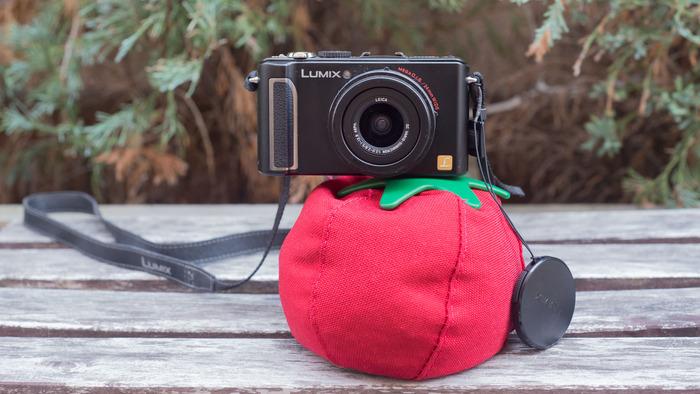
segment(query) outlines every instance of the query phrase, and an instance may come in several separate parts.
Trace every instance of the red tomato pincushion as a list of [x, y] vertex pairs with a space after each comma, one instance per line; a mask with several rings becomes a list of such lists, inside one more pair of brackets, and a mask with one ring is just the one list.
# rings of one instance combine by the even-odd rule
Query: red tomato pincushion
[[383, 190], [370, 189], [360, 190], [341, 198], [337, 197], [338, 190], [357, 182], [360, 178], [345, 177], [328, 181], [316, 188], [308, 198], [296, 223], [284, 242], [280, 256], [279, 290], [284, 311], [293, 336], [305, 347], [336, 365], [378, 375], [419, 380], [446, 375], [476, 366], [496, 354], [503, 346], [511, 329], [511, 299], [515, 283], [524, 267], [521, 244], [503, 217], [496, 203], [487, 192], [474, 191], [482, 205], [478, 209], [468, 206], [462, 198], [448, 191], [432, 190], [415, 195], [392, 210], [381, 209], [379, 203]]

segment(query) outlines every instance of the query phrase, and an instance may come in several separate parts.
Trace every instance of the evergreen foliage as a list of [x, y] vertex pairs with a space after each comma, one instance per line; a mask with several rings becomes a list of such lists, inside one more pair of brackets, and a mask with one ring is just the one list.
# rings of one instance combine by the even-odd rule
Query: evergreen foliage
[[[18, 56], [9, 65], [0, 68], [4, 88], [2, 93], [9, 104], [1, 114], [0, 129], [9, 134], [36, 132], [53, 136], [85, 157], [96, 157], [117, 147], [125, 147], [132, 138], [144, 133], [155, 134], [163, 146], [185, 131], [177, 115], [175, 93], [177, 87], [186, 87], [185, 94], [191, 95], [197, 87], [203, 64], [217, 47], [228, 45], [243, 48], [256, 58], [270, 51], [270, 46], [286, 37], [285, 23], [289, 10], [287, 1], [280, 0], [272, 1], [265, 10], [251, 8], [243, 1], [213, 0], [195, 0], [183, 1], [157, 0], [139, 1], [101, 0], [80, 2], [79, 7], [71, 9], [70, 2], [52, 1], [41, 7], [30, 24], [13, 24], [1, 43], [11, 47]], [[122, 62], [133, 50], [147, 55], [146, 68], [153, 90], [134, 97], [115, 113], [98, 113], [95, 123], [86, 126], [81, 116], [78, 102], [83, 84], [80, 72], [83, 67], [107, 61]]]
[[[606, 57], [610, 62], [605, 77], [592, 89], [592, 97], [604, 97], [604, 105], [585, 126], [591, 138], [582, 147], [596, 151], [598, 155], [616, 155], [624, 145], [628, 127], [632, 117], [648, 118], [671, 116], [679, 133], [676, 145], [660, 173], [650, 179], [631, 170], [625, 184], [638, 201], [657, 204], [692, 206], [700, 205], [700, 66], [697, 61], [700, 47], [700, 0], [615, 0], [608, 2], [592, 2], [585, 0], [554, 0], [549, 2], [543, 22], [537, 31], [528, 53], [539, 61], [569, 29], [567, 22], [585, 29], [581, 52], [573, 66], [574, 76], [580, 75], [584, 60], [591, 54], [597, 62]], [[624, 104], [632, 100], [638, 104], [635, 112], [627, 111]], [[515, 1], [523, 5], [527, 0]], [[669, 130], [657, 130], [658, 134]]]
[[[304, 19], [304, 1], [271, 0], [267, 1], [220, 0], [52, 0], [38, 3], [28, 23], [6, 23], [0, 27], [0, 53], [8, 48], [11, 56], [8, 62], [0, 58], [0, 104], [0, 133], [10, 136], [21, 135], [60, 143], [64, 154], [85, 158], [93, 174], [94, 193], [99, 195], [103, 164], [120, 164], [115, 153], [136, 152], [138, 156], [153, 156], [156, 151], [165, 162], [175, 163], [190, 141], [188, 130], [183, 124], [181, 106], [201, 117], [191, 99], [198, 86], [206, 62], [218, 51], [246, 59], [251, 63], [272, 54], [293, 40]], [[81, 94], [84, 87], [84, 70], [90, 66], [126, 62], [131, 56], [146, 69], [149, 90], [131, 92], [115, 111], [95, 113], [94, 119], [87, 120], [82, 108], [86, 104]], [[389, 21], [395, 25], [396, 38], [412, 48], [420, 38], [420, 32], [400, 23], [397, 12], [421, 12], [424, 7], [438, 12], [459, 10], [464, 4], [464, 0], [429, 0], [404, 6], [398, 1], [371, 1], [361, 3], [368, 11], [362, 22], [378, 35]], [[185, 163], [179, 162], [175, 174], [144, 174], [153, 179], [164, 179], [174, 183], [184, 172]], [[12, 169], [3, 181], [8, 187], [22, 177], [23, 169]], [[116, 170], [117, 180], [123, 180], [134, 163], [122, 163]], [[0, 150], [0, 171], [12, 152]], [[51, 149], [55, 144], [37, 144], [34, 148]], [[21, 158], [13, 161], [14, 167], [28, 162]], [[212, 155], [211, 141], [207, 141], [207, 155]], [[211, 173], [214, 165], [210, 156], [207, 161]], [[122, 161], [134, 158], [125, 154]], [[152, 169], [165, 167], [156, 163]]]
[[[0, 185], [9, 187], [33, 176], [29, 168], [47, 157], [73, 157], [85, 160], [93, 179], [93, 193], [100, 194], [105, 168], [113, 168], [117, 180], [140, 186], [144, 177], [172, 184], [188, 170], [184, 154], [193, 138], [200, 138], [206, 151], [208, 168], [213, 174], [212, 151], [218, 147], [206, 136], [198, 106], [193, 100], [210, 60], [222, 54], [235, 56], [236, 66], [246, 68], [264, 56], [292, 48], [310, 48], [333, 40], [311, 36], [307, 1], [274, 0], [51, 0], [42, 2], [21, 0], [20, 7], [32, 8], [26, 20], [0, 23], [0, 132], [22, 146], [0, 148]], [[669, 129], [653, 131], [673, 135], [673, 146], [655, 174], [635, 172], [631, 167], [624, 187], [640, 202], [691, 206], [700, 203], [700, 67], [697, 62], [700, 45], [700, 0], [613, 0], [605, 3], [586, 0], [547, 0], [544, 5], [526, 0], [511, 0], [518, 5], [543, 12], [527, 54], [545, 63], [549, 52], [569, 39], [580, 37], [578, 58], [568, 58], [575, 76], [584, 75], [591, 64], [606, 66], [605, 74], [590, 74], [597, 79], [590, 96], [600, 106], [593, 109], [585, 129], [590, 138], [581, 147], [607, 159], [620, 154], [639, 119], [668, 119]], [[391, 48], [419, 54], [429, 47], [438, 52], [450, 51], [450, 42], [426, 42], [431, 32], [430, 16], [446, 20], [450, 14], [472, 15], [489, 1], [443, 0], [409, 1], [373, 0], [358, 2], [328, 2], [336, 18]], [[115, 98], [113, 108], [97, 108], [95, 114], [85, 110], [90, 104], [84, 90], [91, 66], [130, 63], [144, 71], [146, 89], [135, 89]], [[506, 56], [512, 56], [513, 48], [503, 48], [503, 41], [496, 46]], [[498, 37], [498, 31], [487, 25], [489, 36]], [[236, 120], [241, 125], [254, 129], [254, 123]], [[197, 122], [184, 122], [183, 113]], [[347, 30], [336, 35], [348, 39]], [[59, 162], [48, 162], [47, 166], [59, 166]]]

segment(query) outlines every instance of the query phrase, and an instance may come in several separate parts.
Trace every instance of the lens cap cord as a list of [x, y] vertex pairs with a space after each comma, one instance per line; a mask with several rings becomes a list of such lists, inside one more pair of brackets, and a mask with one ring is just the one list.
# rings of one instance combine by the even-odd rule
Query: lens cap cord
[[473, 153], [476, 157], [480, 174], [491, 197], [498, 206], [503, 216], [530, 256], [531, 261], [523, 271], [516, 283], [512, 299], [512, 310], [516, 331], [520, 339], [529, 346], [538, 349], [546, 349], [555, 344], [565, 333], [571, 321], [575, 306], [575, 281], [569, 269], [561, 259], [549, 256], [535, 256], [529, 245], [517, 229], [493, 191], [493, 182], [502, 183], [493, 175], [486, 150], [485, 137], [486, 109], [485, 102], [486, 96], [484, 78], [480, 73], [476, 72], [467, 76], [466, 81], [474, 98], [470, 135], [474, 143]]

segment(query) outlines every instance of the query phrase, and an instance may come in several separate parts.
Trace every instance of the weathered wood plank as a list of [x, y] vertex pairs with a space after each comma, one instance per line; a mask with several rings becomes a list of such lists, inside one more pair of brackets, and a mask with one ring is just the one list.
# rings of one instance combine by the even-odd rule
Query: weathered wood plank
[[[277, 295], [165, 293], [154, 293], [70, 290], [0, 288], [0, 336], [74, 336], [97, 337], [124, 336], [147, 337], [290, 337], [289, 331]], [[677, 289], [579, 292], [575, 314], [567, 336], [700, 336], [700, 288]]]
[[649, 210], [628, 210], [612, 211], [596, 210], [577, 212], [531, 212], [512, 215], [513, 222], [518, 226], [525, 238], [537, 242], [555, 243], [578, 242], [639, 243], [662, 242], [670, 239], [680, 243], [700, 243], [700, 209], [651, 209]]
[[[532, 204], [512, 203], [508, 202], [508, 209], [514, 212], [542, 212], [549, 211], [553, 212], [566, 211], [614, 210], [640, 210], [638, 206], [632, 204], [598, 203], [587, 204], [582, 203]], [[183, 207], [183, 204], [104, 204], [100, 206], [102, 213], [110, 217], [139, 215], [146, 213], [153, 215], [160, 215], [169, 216], [173, 208]], [[208, 215], [219, 215], [223, 213], [232, 206], [263, 206], [266, 204], [190, 204], [191, 207], [196, 207], [199, 214]], [[16, 220], [22, 217], [23, 212], [21, 204], [0, 204], [0, 221]]]
[[681, 289], [630, 290], [581, 292], [577, 293], [576, 310], [568, 333], [573, 336], [700, 336], [700, 288], [683, 288]]
[[[567, 262], [577, 280], [577, 289], [584, 290], [685, 287], [700, 286], [700, 244], [602, 245], [544, 245], [533, 245], [537, 254], [558, 256]], [[95, 261], [71, 249], [30, 249], [8, 250], [0, 250], [0, 286], [121, 289], [126, 290], [183, 290], [182, 286], [177, 286], [151, 275], [119, 268]], [[212, 263], [208, 267], [223, 279], [237, 280], [246, 276], [258, 261], [260, 255], [252, 255]], [[277, 288], [278, 254], [273, 252], [262, 268], [249, 284], [238, 290], [244, 292], [275, 292]]]
[[[122, 210], [119, 215], [105, 216], [115, 223], [153, 242], [193, 242], [230, 234], [270, 228], [274, 218], [276, 206], [264, 204], [243, 205], [225, 205], [217, 212], [213, 205], [201, 209], [196, 205], [170, 206], [167, 210], [154, 207], [153, 214], [145, 210], [136, 211], [129, 215], [129, 210]], [[52, 214], [52, 216], [81, 231], [86, 232], [103, 241], [112, 241], [113, 239], [100, 223], [91, 215], [71, 213]], [[34, 232], [22, 225], [19, 219], [10, 222], [4, 229], [0, 230], [0, 243], [51, 242], [49, 238]], [[299, 214], [302, 205], [294, 204], [287, 206], [281, 227], [291, 227]]]
[[[517, 212], [511, 215], [525, 237], [533, 242], [547, 243], [568, 242], [572, 243], [591, 242], [658, 242], [669, 239], [679, 243], [700, 243], [700, 209], [606, 210], [598, 210], [571, 212]], [[218, 209], [209, 206], [202, 208], [191, 205], [152, 209], [153, 213], [143, 209], [129, 213], [128, 209], [121, 210], [119, 215], [107, 215], [113, 221], [154, 242], [195, 241], [237, 232], [269, 228], [274, 214], [274, 205], [225, 205]], [[24, 228], [17, 219], [0, 231], [0, 244], [49, 242], [49, 239]], [[105, 240], [111, 239], [96, 221], [84, 215], [72, 214], [56, 215], [72, 225]], [[298, 216], [301, 205], [288, 206], [283, 225], [290, 226]]]
[[247, 390], [260, 389], [311, 390], [367, 390], [400, 391], [425, 389], [450, 392], [479, 389], [496, 390], [552, 390], [563, 391], [594, 390], [700, 390], [700, 338], [644, 338], [564, 339], [557, 345], [543, 352], [538, 352], [510, 340], [505, 351], [475, 369], [443, 378], [420, 382], [408, 382], [366, 375], [338, 368], [305, 350], [291, 339], [182, 339], [100, 338], [4, 338], [0, 343], [0, 382], [15, 387], [21, 384], [41, 388], [72, 388], [109, 387], [115, 389], [177, 388]]
[[700, 286], [700, 244], [630, 244], [621, 245], [609, 244], [587, 245], [561, 245], [544, 244], [532, 246], [538, 255], [549, 255], [559, 257], [567, 263], [576, 279], [576, 286], [579, 291], [594, 290], [665, 288]]
[[[4, 250], [0, 249], [0, 286], [66, 288], [80, 289], [84, 288], [122, 290], [134, 290], [157, 291], [162, 290], [187, 291], [184, 287], [172, 283], [153, 275], [117, 267], [94, 260], [72, 249], [32, 249]], [[273, 293], [277, 291], [278, 268], [278, 252], [271, 252], [265, 263], [251, 281], [234, 290], [238, 292]], [[208, 264], [208, 268], [222, 279], [239, 280], [247, 276], [259, 261], [260, 255], [238, 257]]]
[[87, 336], [108, 337], [112, 336], [181, 337], [290, 337], [289, 332], [277, 294], [226, 294], [114, 292], [110, 291], [0, 288], [0, 336]]

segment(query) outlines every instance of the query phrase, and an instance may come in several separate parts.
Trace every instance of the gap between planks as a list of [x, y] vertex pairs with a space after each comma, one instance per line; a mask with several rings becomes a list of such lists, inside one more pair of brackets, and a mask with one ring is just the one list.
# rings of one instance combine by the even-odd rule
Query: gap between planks
[[39, 392], [43, 394], [201, 394], [211, 392], [218, 394], [256, 394], [272, 392], [303, 394], [341, 394], [361, 392], [380, 393], [419, 393], [426, 392], [430, 393], [479, 394], [505, 394], [518, 393], [531, 394], [552, 393], [595, 394], [609, 394], [629, 392], [635, 394], [699, 394], [697, 389], [635, 388], [631, 390], [619, 389], [594, 389], [578, 388], [535, 389], [509, 388], [469, 389], [459, 388], [455, 389], [445, 388], [433, 389], [409, 388], [385, 388], [368, 390], [363, 384], [351, 388], [313, 387], [315, 388], [264, 387], [251, 389], [241, 388], [218, 388], [214, 390], [204, 390], [200, 387], [120, 387], [110, 386], [106, 388], [96, 387], [68, 387], [56, 385], [33, 384], [21, 385], [0, 383], [0, 388], [4, 394], [35, 394]]
[[[648, 238], [626, 239], [612, 238], [590, 239], [574, 239], [552, 240], [541, 240], [527, 241], [532, 245], [634, 245], [639, 244], [643, 245], [664, 244], [673, 244], [677, 245], [690, 244], [700, 244], [700, 237], [681, 237], [679, 238]], [[69, 246], [54, 242], [8, 242], [4, 243], [0, 243], [0, 249], [73, 249]]]
[[[196, 291], [168, 281], [158, 279], [148, 280], [42, 280], [20, 279], [0, 279], [0, 288], [72, 289], [153, 292], [188, 293], [199, 293]], [[665, 289], [671, 289], [695, 287], [700, 287], [700, 278], [686, 278], [669, 277], [665, 278], [614, 278], [610, 279], [594, 278], [576, 278], [575, 283], [577, 292], [616, 290]], [[247, 283], [236, 288], [220, 293], [237, 294], [277, 294], [279, 287], [277, 281], [269, 281], [252, 279]]]

